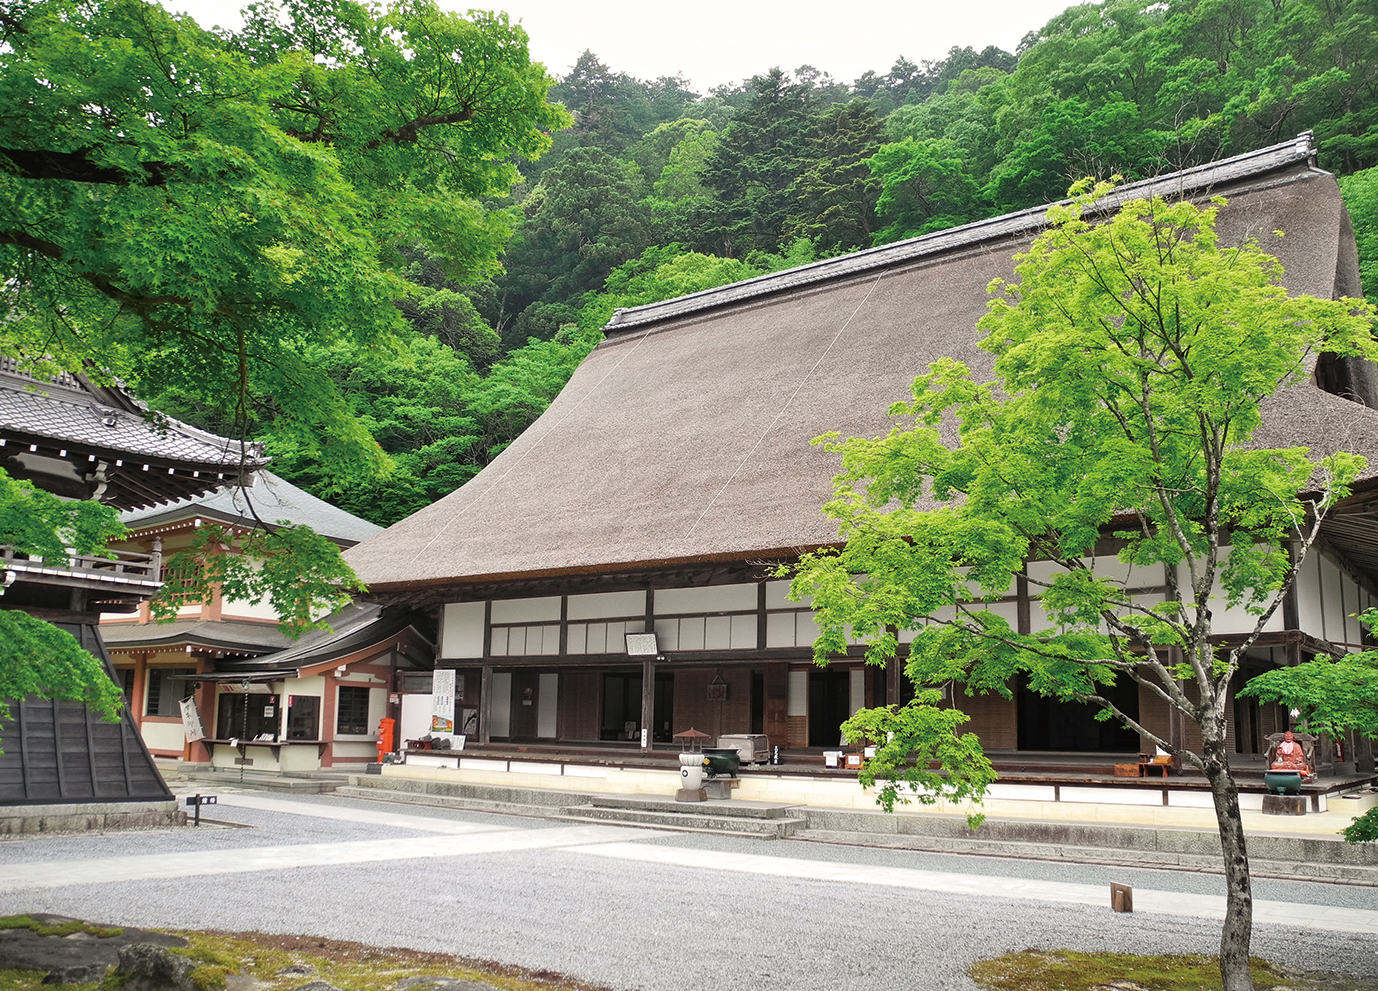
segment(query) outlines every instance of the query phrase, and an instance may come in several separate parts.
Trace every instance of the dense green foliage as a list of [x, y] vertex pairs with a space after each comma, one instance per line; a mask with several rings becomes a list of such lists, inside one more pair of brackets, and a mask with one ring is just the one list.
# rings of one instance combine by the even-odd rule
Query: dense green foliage
[[[107, 677], [100, 662], [65, 631], [14, 609], [0, 609], [0, 724], [9, 719], [8, 700], [31, 697], [84, 700], [98, 716], [109, 719], [118, 716], [121, 692]], [[17, 554], [58, 567], [65, 566], [72, 556], [102, 553], [108, 541], [125, 534], [116, 511], [92, 502], [70, 502], [34, 488], [28, 481], [14, 480], [0, 468], [0, 546], [10, 546]]]
[[1370, 301], [1378, 303], [1378, 167], [1372, 167], [1339, 179], [1345, 202], [1353, 224], [1358, 251], [1361, 277], [1366, 296]]
[[[848, 86], [813, 67], [775, 68], [701, 95], [680, 75], [636, 80], [585, 51], [548, 92], [569, 114], [541, 105], [543, 70], [525, 63], [524, 37], [500, 17], [454, 18], [417, 1], [396, 5], [375, 22], [355, 3], [290, 4], [278, 19], [261, 3], [237, 35], [212, 36], [129, 0], [63, 21], [61, 36], [40, 42], [22, 33], [23, 18], [5, 22], [18, 50], [63, 81], [82, 79], [62, 110], [31, 114], [29, 146], [52, 117], [59, 134], [90, 128], [94, 116], [133, 113], [139, 102], [87, 100], [119, 72], [150, 80], [152, 110], [126, 138], [46, 144], [71, 158], [45, 163], [122, 169], [120, 183], [63, 185], [128, 198], [125, 248], [171, 270], [136, 284], [99, 282], [110, 272], [63, 277], [83, 288], [88, 316], [46, 317], [37, 332], [81, 318], [82, 343], [170, 411], [212, 428], [266, 437], [284, 476], [386, 524], [463, 483], [539, 413], [614, 306], [635, 305], [773, 270], [767, 255], [806, 260], [886, 243], [1054, 199], [1081, 175], [1145, 177], [1315, 130], [1323, 165], [1341, 173], [1371, 287], [1376, 278], [1372, 168], [1378, 158], [1378, 13], [1355, 0], [1176, 0], [1146, 7], [1121, 0], [1075, 6], [1027, 35], [1018, 53], [955, 47], [940, 61], [895, 60], [887, 73], [867, 72]], [[178, 312], [163, 283], [184, 270], [199, 275], [193, 308]], [[131, 38], [122, 61], [94, 74], [102, 43], [81, 35]], [[248, 390], [204, 389], [234, 372], [243, 353], [257, 378]], [[206, 238], [188, 204], [238, 219]], [[159, 116], [181, 87], [202, 87], [179, 107], [181, 132]], [[33, 159], [13, 159], [8, 183], [35, 187]], [[188, 53], [169, 78], [156, 61], [160, 43]], [[56, 291], [35, 286], [21, 299], [37, 314]], [[54, 17], [73, 0], [48, 0], [19, 9]], [[457, 71], [440, 71], [445, 50], [465, 51]], [[59, 270], [58, 259], [28, 252], [26, 265]], [[239, 121], [223, 135], [211, 123], [225, 109]], [[169, 246], [199, 238], [187, 261]], [[559, 337], [565, 345], [504, 359]], [[31, 79], [12, 93], [35, 102]], [[207, 149], [237, 165], [227, 174]], [[169, 193], [178, 209], [153, 208]]]
[[1315, 129], [1324, 166], [1337, 170], [1351, 206], [1368, 293], [1378, 293], [1378, 13], [1357, 0], [1175, 0], [1146, 7], [1121, 0], [1075, 6], [1027, 35], [1018, 53], [955, 47], [940, 61], [895, 60], [887, 72], [867, 72], [848, 86], [813, 67], [774, 69], [701, 95], [681, 76], [636, 80], [586, 52], [554, 83], [528, 59], [525, 34], [500, 15], [453, 16], [426, 0], [402, 0], [380, 10], [350, 0], [257, 2], [240, 32], [210, 33], [139, 0], [26, 0], [0, 13], [0, 261], [5, 266], [3, 349], [110, 370], [166, 411], [219, 432], [265, 439], [281, 474], [377, 523], [396, 521], [470, 479], [543, 411], [591, 347], [614, 307], [639, 305], [1049, 200], [1082, 174], [1144, 177]]
[[[431, 272], [467, 282], [495, 273], [517, 214], [486, 199], [507, 195], [519, 176], [514, 157], [539, 157], [569, 115], [546, 99], [551, 80], [528, 56], [525, 33], [500, 14], [447, 14], [430, 0], [405, 0], [385, 9], [347, 0], [253, 4], [239, 33], [211, 33], [144, 0], [29, 0], [0, 10], [0, 267], [4, 271], [0, 352], [40, 366], [124, 378], [145, 397], [240, 439], [266, 429], [276, 443], [322, 465], [319, 490], [335, 493], [394, 471], [385, 452], [317, 359], [321, 353], [395, 350], [409, 318], [485, 367], [498, 358], [496, 335], [478, 319], [474, 302]], [[245, 599], [269, 598], [290, 630], [299, 631], [356, 585], [335, 546], [307, 531], [267, 527], [243, 539], [256, 560], [206, 551], [179, 584], [196, 591], [216, 581]], [[55, 693], [108, 710], [108, 681], [65, 633], [5, 611], [0, 697]], [[63, 505], [0, 474], [0, 542], [47, 560], [96, 551], [120, 530], [108, 508], [84, 503]]]
[[[1248, 988], [1249, 881], [1237, 792], [1228, 760], [1226, 702], [1245, 651], [1259, 636], [1318, 535], [1319, 520], [1364, 467], [1361, 457], [1340, 453], [1314, 458], [1305, 448], [1255, 449], [1249, 442], [1261, 422], [1261, 404], [1279, 388], [1308, 376], [1307, 360], [1318, 351], [1378, 358], [1369, 303], [1287, 295], [1279, 262], [1254, 243], [1220, 245], [1215, 234], [1215, 209], [1159, 200], [1130, 202], [1111, 218], [1091, 223], [1104, 184], [1049, 212], [1050, 226], [1017, 261], [1017, 283], [994, 282], [981, 347], [994, 356], [995, 382], [979, 382], [955, 359], [941, 358], [913, 383], [912, 398], [890, 408], [897, 425], [882, 438], [820, 438], [841, 455], [842, 470], [825, 513], [837, 521], [845, 546], [804, 555], [790, 595], [810, 598], [820, 630], [814, 658], [823, 664], [860, 640], [869, 663], [886, 664], [897, 655], [900, 632], [911, 633], [905, 673], [921, 689], [956, 684], [1009, 697], [1017, 677], [1038, 694], [1088, 704], [1198, 768], [1210, 783], [1222, 840], [1228, 893], [1220, 959], [1226, 989]], [[1107, 686], [1128, 677], [1195, 727], [1201, 743], [1188, 749], [1166, 738], [1118, 706]], [[875, 740], [915, 736], [907, 710], [879, 709], [850, 724], [849, 733]], [[1256, 626], [1226, 647], [1212, 640], [1212, 611], [1228, 604], [1256, 616]], [[993, 606], [1019, 584], [1027, 585], [1044, 614], [1023, 630]], [[1138, 583], [1125, 567], [1148, 568], [1167, 581], [1162, 602], [1147, 601], [1132, 591]], [[1123, 545], [1115, 558], [1096, 557], [1102, 535], [1110, 528]], [[943, 758], [920, 748], [921, 763]]]
[[279, 630], [294, 639], [310, 629], [328, 629], [323, 617], [351, 602], [351, 594], [364, 590], [350, 568], [344, 563], [335, 544], [303, 525], [261, 526], [242, 533], [217, 526], [198, 526], [191, 546], [171, 556], [165, 566], [165, 583], [152, 604], [154, 617], [161, 621], [176, 619], [182, 598], [208, 602], [216, 586], [229, 601], [257, 604], [266, 599], [279, 618]]
[[513, 223], [507, 211], [486, 209], [479, 198], [506, 192], [518, 176], [511, 155], [537, 156], [567, 116], [544, 101], [549, 79], [527, 56], [525, 35], [500, 16], [456, 17], [423, 0], [410, 0], [376, 16], [358, 3], [257, 5], [239, 35], [216, 36], [141, 0], [42, 0], [9, 8], [0, 62], [0, 253], [8, 313], [1, 342], [6, 352], [49, 356], [69, 368], [89, 362], [136, 382], [145, 396], [171, 389], [198, 398], [241, 433], [251, 428], [257, 406], [270, 405], [277, 428], [301, 445], [326, 451], [340, 476], [367, 474], [385, 467], [368, 433], [345, 415], [330, 384], [301, 357], [304, 345], [344, 341], [368, 348], [402, 327], [397, 248], [417, 241], [453, 275], [467, 278], [492, 272]]

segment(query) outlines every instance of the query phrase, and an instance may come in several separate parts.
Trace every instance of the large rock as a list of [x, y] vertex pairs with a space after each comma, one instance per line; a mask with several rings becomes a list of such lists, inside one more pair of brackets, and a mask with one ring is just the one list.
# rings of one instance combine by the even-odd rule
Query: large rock
[[143, 943], [123, 947], [119, 949], [117, 969], [120, 974], [129, 975], [121, 987], [123, 991], [194, 991], [194, 986], [189, 974], [196, 966], [194, 961], [186, 957], [170, 954], [164, 947]]
[[[81, 930], [67, 935], [42, 935], [28, 928], [0, 929], [0, 969], [17, 969], [43, 972], [46, 983], [76, 983], [101, 979], [118, 962], [120, 950], [135, 944], [150, 944], [164, 947], [187, 946], [185, 938], [129, 927], [116, 935], [102, 937]], [[34, 913], [31, 918], [44, 925], [56, 927], [81, 921], [67, 917]], [[113, 929], [119, 927], [91, 924], [92, 929]]]

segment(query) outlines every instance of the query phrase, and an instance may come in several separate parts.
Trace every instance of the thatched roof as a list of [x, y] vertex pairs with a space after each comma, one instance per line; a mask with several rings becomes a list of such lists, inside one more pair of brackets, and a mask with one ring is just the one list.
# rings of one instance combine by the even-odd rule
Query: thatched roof
[[[887, 411], [931, 361], [947, 355], [967, 362], [979, 376], [990, 372], [991, 357], [977, 348], [976, 322], [985, 310], [989, 281], [1013, 275], [1013, 255], [1026, 247], [1046, 215], [1040, 208], [620, 313], [607, 325], [608, 338], [586, 359], [548, 411], [496, 460], [461, 489], [347, 552], [347, 559], [375, 592], [759, 558], [837, 542], [836, 526], [820, 513], [839, 462], [809, 441], [824, 432], [875, 436], [889, 430]], [[1315, 168], [1308, 134], [1294, 141], [1122, 190], [1120, 196], [1227, 194], [1231, 199], [1217, 226], [1225, 243], [1282, 229], [1288, 237], [1267, 243], [1282, 257], [1290, 290], [1324, 297], [1359, 294], [1352, 236], [1334, 177]], [[1265, 443], [1309, 443], [1315, 450], [1343, 448], [1369, 454], [1378, 471], [1378, 413], [1309, 385], [1294, 388], [1274, 402]], [[1351, 372], [1345, 387], [1378, 394]]]

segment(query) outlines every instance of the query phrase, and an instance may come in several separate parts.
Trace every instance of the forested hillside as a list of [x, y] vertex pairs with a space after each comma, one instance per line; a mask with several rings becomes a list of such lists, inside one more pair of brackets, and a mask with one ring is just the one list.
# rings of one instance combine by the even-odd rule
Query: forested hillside
[[[1057, 199], [1081, 176], [1144, 178], [1315, 131], [1322, 166], [1339, 174], [1360, 238], [1368, 293], [1378, 293], [1378, 11], [1372, 0], [1173, 0], [1152, 4], [1109, 0], [1075, 7], [1027, 34], [1017, 51], [954, 49], [941, 61], [916, 64], [903, 58], [846, 84], [809, 65], [788, 71], [764, 66], [744, 84], [700, 93], [684, 78], [632, 79], [587, 51], [551, 88], [550, 99], [567, 107], [573, 122], [539, 159], [512, 158], [522, 177], [510, 196], [485, 198], [489, 231], [511, 230], [498, 270], [464, 282], [418, 241], [397, 247], [406, 293], [395, 302], [407, 321], [400, 346], [314, 345], [305, 357], [328, 370], [396, 467], [390, 479], [331, 496], [349, 510], [386, 525], [440, 497], [471, 477], [540, 414], [592, 346], [613, 308], [649, 302]], [[260, 426], [282, 474], [314, 491], [329, 495], [331, 468], [274, 427], [273, 410], [263, 409]], [[210, 409], [186, 397], [163, 396], [175, 413], [206, 418]]]

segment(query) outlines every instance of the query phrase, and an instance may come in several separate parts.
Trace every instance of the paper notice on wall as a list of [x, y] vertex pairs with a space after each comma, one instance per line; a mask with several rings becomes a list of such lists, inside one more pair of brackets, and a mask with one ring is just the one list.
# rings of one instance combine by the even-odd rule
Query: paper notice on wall
[[432, 710], [431, 733], [450, 734], [454, 732], [454, 709], [455, 671], [451, 669], [435, 669], [432, 686]]
[[193, 696], [180, 700], [181, 717], [184, 725], [186, 740], [193, 742], [203, 740], [205, 736]]

